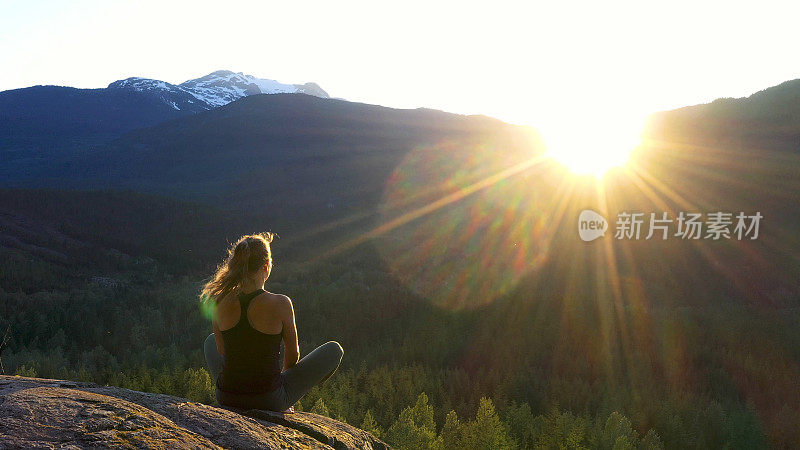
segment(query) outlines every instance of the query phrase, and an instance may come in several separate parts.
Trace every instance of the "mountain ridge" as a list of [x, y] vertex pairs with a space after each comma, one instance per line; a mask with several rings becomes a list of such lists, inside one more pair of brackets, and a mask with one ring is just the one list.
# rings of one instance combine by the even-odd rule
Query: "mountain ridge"
[[[109, 84], [107, 89], [131, 89], [142, 92], [160, 92], [162, 96], [171, 95], [179, 97], [184, 93], [191, 95], [206, 109], [222, 106], [245, 96], [263, 94], [290, 93], [300, 93], [323, 98], [331, 98], [318, 84], [312, 82], [301, 84], [286, 84], [270, 79], [256, 77], [228, 70], [218, 70], [202, 77], [188, 80], [176, 85], [161, 80], [138, 77], [131, 77], [115, 81]], [[170, 98], [164, 98], [176, 109], [181, 110], [180, 106]]]
[[[262, 206], [271, 205], [285, 213], [288, 205], [305, 204], [304, 210], [330, 210], [362, 206], [379, 201], [385, 181], [396, 167], [413, 149], [428, 146], [435, 148], [445, 142], [458, 143], [450, 157], [464, 157], [473, 150], [475, 142], [484, 141], [483, 154], [503, 150], [511, 160], [527, 150], [542, 150], [536, 134], [529, 129], [478, 116], [468, 116], [423, 109], [399, 109], [296, 94], [276, 94], [247, 97], [213, 110], [133, 131], [90, 154], [75, 160], [72, 167], [86, 169], [77, 177], [108, 188], [153, 189], [153, 193], [170, 194], [176, 189], [189, 194], [188, 198], [247, 209], [256, 202]], [[285, 194], [286, 203], [279, 200], [278, 192]], [[270, 193], [268, 200], [260, 197]]]
[[741, 150], [745, 150], [754, 146], [779, 150], [797, 150], [800, 139], [800, 79], [794, 79], [758, 91], [746, 97], [725, 97], [716, 99], [710, 102], [657, 112], [649, 116], [645, 129], [646, 136], [669, 142], [719, 146]]
[[290, 92], [328, 98], [328, 94], [316, 84], [291, 85], [229, 71], [219, 71], [176, 85], [159, 80], [137, 77], [114, 81], [107, 88], [84, 89], [62, 86], [34, 86], [0, 92], [0, 177], [6, 187], [31, 185], [51, 177], [54, 166], [62, 165], [71, 159], [108, 143], [130, 131], [151, 126], [184, 116], [210, 110], [249, 95], [283, 92]]

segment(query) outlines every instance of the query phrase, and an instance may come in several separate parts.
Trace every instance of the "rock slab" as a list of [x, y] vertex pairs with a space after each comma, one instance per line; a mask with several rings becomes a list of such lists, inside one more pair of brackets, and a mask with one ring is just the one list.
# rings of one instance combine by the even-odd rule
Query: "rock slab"
[[287, 414], [256, 410], [245, 411], [219, 408], [167, 395], [147, 393], [89, 383], [10, 376], [0, 376], [0, 449], [31, 448], [75, 449], [80, 448], [210, 448], [283, 449], [291, 448], [326, 449], [389, 449], [387, 445], [367, 432], [323, 416], [302, 412]]

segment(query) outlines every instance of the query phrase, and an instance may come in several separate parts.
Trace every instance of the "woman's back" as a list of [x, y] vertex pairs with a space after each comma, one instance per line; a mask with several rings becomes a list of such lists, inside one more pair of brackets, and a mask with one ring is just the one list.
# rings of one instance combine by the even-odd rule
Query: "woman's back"
[[[217, 381], [216, 397], [220, 404], [243, 409], [267, 409], [277, 411], [287, 410], [311, 389], [331, 376], [339, 365], [343, 356], [343, 348], [336, 342], [330, 341], [318, 347], [301, 359], [293, 304], [289, 297], [264, 291], [263, 287], [272, 270], [272, 262], [270, 245], [273, 236], [270, 232], [242, 237], [229, 248], [227, 257], [203, 288], [201, 298], [212, 303], [214, 313], [212, 323], [214, 332], [205, 339], [204, 350], [210, 373]], [[281, 340], [285, 347], [283, 362], [280, 357]]]
[[274, 334], [268, 332], [280, 325], [280, 319], [269, 313], [272, 308], [270, 304], [271, 296], [262, 289], [249, 293], [240, 293], [225, 299], [219, 306], [217, 316], [225, 354], [225, 361], [217, 383], [220, 390], [237, 393], [260, 393], [274, 390], [281, 385], [281, 366], [280, 347], [282, 339], [282, 329], [278, 328]]

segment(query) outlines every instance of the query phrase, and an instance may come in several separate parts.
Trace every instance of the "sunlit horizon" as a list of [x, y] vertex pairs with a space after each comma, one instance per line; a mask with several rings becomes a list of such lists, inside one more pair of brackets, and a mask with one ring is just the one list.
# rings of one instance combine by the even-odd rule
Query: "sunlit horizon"
[[108, 2], [88, 0], [77, 2], [39, 1], [7, 3], [0, 18], [0, 61], [5, 69], [0, 75], [0, 91], [42, 84], [99, 89], [118, 79], [137, 76], [178, 83], [224, 69], [288, 83], [316, 82], [335, 98], [399, 108], [425, 107], [461, 114], [483, 114], [511, 123], [541, 128], [544, 134], [561, 135], [545, 126], [552, 116], [568, 118], [574, 111], [611, 109], [638, 116], [727, 97], [741, 97], [800, 76], [800, 61], [789, 57], [800, 32], [793, 24], [796, 7], [779, 2], [754, 7], [723, 2], [674, 2], [667, 6], [628, 1], [578, 4], [499, 2], [491, 6], [456, 3], [406, 3], [400, 8], [366, 2], [308, 3], [289, 6], [267, 2], [240, 3], [236, 20], [222, 20], [213, 2]]
[[628, 163], [631, 153], [640, 143], [645, 119], [628, 116], [611, 111], [605, 114], [599, 113], [590, 117], [577, 118], [549, 124], [545, 123], [540, 129], [546, 148], [547, 155], [566, 167], [572, 173], [578, 175], [592, 175], [599, 179], [611, 168], [623, 166]]

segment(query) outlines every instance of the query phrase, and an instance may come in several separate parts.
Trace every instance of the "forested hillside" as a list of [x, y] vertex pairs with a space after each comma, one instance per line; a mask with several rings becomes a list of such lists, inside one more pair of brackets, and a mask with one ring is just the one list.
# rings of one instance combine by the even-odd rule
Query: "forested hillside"
[[723, 146], [730, 149], [756, 151], [766, 148], [797, 152], [800, 141], [800, 79], [795, 79], [757, 92], [748, 97], [740, 98], [721, 98], [707, 104], [702, 104], [654, 114], [649, 118], [647, 134], [657, 139], [675, 142]]
[[182, 110], [175, 109], [156, 95], [128, 90], [114, 89], [80, 89], [58, 86], [36, 86], [0, 92], [0, 177], [5, 183], [21, 184], [31, 186], [56, 178], [63, 187], [68, 178], [61, 172], [71, 159], [96, 147], [104, 145], [132, 130], [153, 125], [202, 110], [189, 104]]
[[[275, 242], [276, 268], [267, 288], [290, 295], [295, 302], [303, 351], [332, 338], [340, 341], [347, 351], [343, 366], [332, 380], [303, 399], [301, 408], [325, 414], [372, 431], [391, 444], [406, 448], [460, 445], [470, 447], [526, 447], [575, 441], [589, 447], [610, 447], [618, 441], [670, 447], [748, 447], [795, 442], [796, 409], [786, 404], [795, 397], [799, 337], [794, 293], [786, 293], [778, 306], [753, 303], [702, 260], [702, 250], [690, 257], [691, 267], [669, 251], [685, 256], [685, 249], [674, 246], [631, 247], [639, 259], [661, 264], [632, 265], [620, 256], [621, 298], [607, 287], [597, 290], [605, 275], [590, 269], [602, 254], [599, 246], [577, 254], [570, 230], [552, 238], [548, 263], [517, 277], [504, 294], [481, 300], [465, 296], [460, 306], [449, 302], [433, 284], [409, 284], [387, 256], [397, 250], [383, 244], [355, 246], [314, 263], [290, 257], [291, 233]], [[171, 200], [120, 192], [100, 194], [41, 191], [3, 191], [4, 243], [10, 235], [25, 244], [3, 249], [3, 329], [10, 325], [11, 340], [2, 355], [5, 369], [12, 373], [85, 380], [212, 401], [213, 390], [203, 365], [200, 343], [211, 329], [196, 300], [200, 282], [216, 262], [235, 224], [214, 221], [213, 211]], [[472, 273], [481, 265], [481, 250], [449, 265], [451, 270]], [[24, 235], [9, 225], [10, 217], [25, 221], [34, 233]], [[492, 286], [502, 286], [489, 266], [478, 279]], [[66, 242], [90, 242], [92, 251], [72, 251]], [[44, 257], [45, 249], [64, 254], [68, 260]], [[780, 293], [764, 292], [762, 297], [780, 300]], [[49, 227], [58, 228], [58, 235], [48, 236]], [[58, 226], [51, 213], [64, 218]], [[164, 217], [175, 217], [175, 229]], [[467, 203], [480, 206], [480, 196]], [[427, 230], [424, 220], [414, 228]]]

